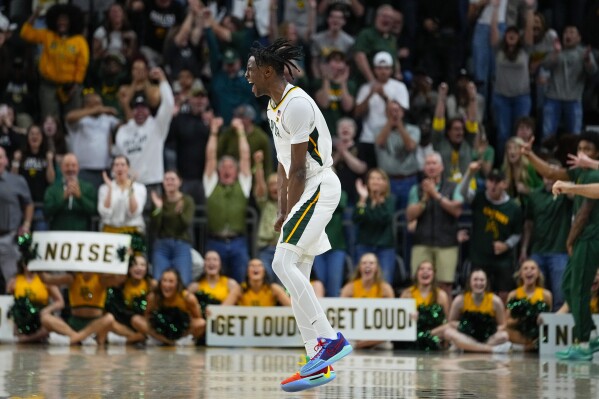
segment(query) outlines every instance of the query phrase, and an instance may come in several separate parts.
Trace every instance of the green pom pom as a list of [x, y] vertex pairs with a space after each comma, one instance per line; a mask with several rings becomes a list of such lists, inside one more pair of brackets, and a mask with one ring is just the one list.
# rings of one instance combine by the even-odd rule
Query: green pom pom
[[538, 301], [533, 305], [527, 298], [519, 299], [514, 298], [508, 302], [507, 307], [510, 311], [512, 317], [517, 320], [516, 330], [520, 331], [523, 335], [530, 339], [537, 339], [539, 335], [539, 327], [537, 321], [539, 314], [545, 312], [549, 312], [549, 305], [542, 301]]
[[416, 349], [429, 351], [432, 350], [440, 350], [440, 341], [439, 337], [431, 335], [430, 331], [435, 328], [443, 324], [445, 320], [445, 316], [444, 311], [441, 305], [435, 303], [431, 305], [421, 305], [418, 307], [417, 336], [416, 345]]
[[210, 294], [203, 291], [197, 291], [195, 294], [196, 298], [197, 298], [201, 308], [203, 314], [205, 314], [206, 309], [208, 305], [217, 304], [217, 305], [222, 303], [222, 302], [215, 298]]
[[480, 342], [486, 342], [497, 330], [497, 326], [495, 318], [489, 314], [477, 312], [464, 312], [460, 320], [458, 327], [459, 331], [472, 337]]
[[9, 310], [7, 316], [13, 319], [19, 334], [30, 335], [41, 329], [41, 322], [39, 310], [40, 310], [42, 306], [32, 303], [28, 297], [21, 297], [15, 299], [13, 306]]
[[153, 312], [150, 318], [150, 323], [156, 332], [161, 335], [170, 340], [176, 340], [182, 337], [189, 327], [190, 321], [189, 315], [178, 308], [172, 307], [167, 307]]

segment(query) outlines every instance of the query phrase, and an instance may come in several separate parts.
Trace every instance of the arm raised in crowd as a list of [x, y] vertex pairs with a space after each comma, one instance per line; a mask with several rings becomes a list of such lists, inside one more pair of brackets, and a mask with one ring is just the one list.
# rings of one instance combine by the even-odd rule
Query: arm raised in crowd
[[556, 180], [564, 180], [569, 181], [570, 177], [567, 172], [566, 168], [561, 168], [555, 165], [550, 164], [544, 161], [533, 153], [532, 149], [532, 145], [534, 141], [534, 136], [528, 142], [524, 143], [521, 147], [521, 153], [528, 158], [531, 164], [540, 175], [549, 179]]

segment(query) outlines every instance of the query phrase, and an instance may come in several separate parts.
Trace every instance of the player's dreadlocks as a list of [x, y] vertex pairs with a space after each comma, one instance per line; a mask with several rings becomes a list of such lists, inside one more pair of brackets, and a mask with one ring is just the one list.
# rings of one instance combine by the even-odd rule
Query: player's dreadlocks
[[300, 71], [299, 68], [291, 61], [298, 61], [302, 58], [303, 54], [302, 48], [298, 46], [294, 46], [291, 42], [283, 38], [278, 38], [271, 44], [265, 47], [256, 42], [250, 50], [250, 56], [254, 56], [257, 66], [261, 67], [267, 65], [272, 67], [278, 75], [283, 76], [286, 67], [293, 78], [293, 69]]

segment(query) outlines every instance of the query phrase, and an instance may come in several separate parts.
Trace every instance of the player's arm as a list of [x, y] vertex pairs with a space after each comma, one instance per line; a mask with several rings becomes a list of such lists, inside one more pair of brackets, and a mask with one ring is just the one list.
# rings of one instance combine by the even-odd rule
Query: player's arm
[[278, 200], [278, 217], [274, 227], [277, 232], [281, 230], [282, 224], [285, 220], [287, 216], [288, 192], [287, 194], [288, 186], [288, 181], [286, 173], [283, 166], [279, 161], [277, 171]]
[[286, 215], [292, 209], [299, 200], [304, 190], [307, 170], [306, 169], [306, 155], [308, 151], [308, 141], [305, 142], [291, 145], [291, 161], [289, 173], [289, 177], [287, 187], [287, 202]]
[[599, 183], [595, 183], [578, 185], [571, 182], [555, 181], [553, 188], [553, 195], [562, 194], [572, 194], [581, 196], [593, 199], [599, 199]]
[[532, 145], [534, 141], [534, 137], [531, 140], [525, 143], [521, 148], [521, 154], [527, 157], [534, 168], [541, 176], [553, 180], [562, 180], [567, 181], [572, 180], [568, 174], [566, 169], [548, 163], [543, 160], [535, 154], [532, 150]]

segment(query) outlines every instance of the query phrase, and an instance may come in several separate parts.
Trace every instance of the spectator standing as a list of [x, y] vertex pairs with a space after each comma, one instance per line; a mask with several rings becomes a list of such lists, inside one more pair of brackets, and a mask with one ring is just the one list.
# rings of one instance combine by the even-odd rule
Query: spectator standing
[[171, 79], [177, 77], [182, 70], [186, 69], [190, 71], [196, 76], [200, 76], [201, 62], [203, 57], [202, 53], [201, 40], [203, 32], [202, 11], [197, 1], [189, 4], [187, 15], [181, 26], [174, 28], [169, 36], [165, 45], [164, 56], [167, 72]]
[[333, 148], [333, 165], [341, 183], [342, 191], [347, 193], [348, 197], [348, 204], [356, 204], [358, 197], [355, 186], [356, 179], [365, 174], [367, 170], [367, 163], [361, 159], [359, 146], [354, 140], [356, 134], [357, 126], [355, 120], [348, 117], [339, 119], [336, 125], [336, 137]]
[[116, 154], [124, 155], [130, 160], [132, 172], [137, 175], [137, 180], [151, 189], [160, 184], [164, 175], [163, 154], [164, 146], [169, 130], [174, 108], [174, 99], [172, 91], [163, 71], [158, 68], [154, 68], [149, 75], [160, 82], [159, 86], [161, 101], [160, 106], [155, 116], [151, 116], [148, 101], [144, 95], [138, 95], [132, 99], [132, 109], [133, 117], [118, 129], [115, 140], [115, 149]]
[[434, 149], [440, 153], [443, 161], [444, 169], [443, 179], [458, 183], [462, 181], [463, 176], [466, 172], [469, 164], [472, 159], [473, 147], [478, 131], [478, 125], [476, 113], [477, 106], [476, 97], [476, 88], [473, 83], [469, 84], [468, 89], [470, 100], [468, 108], [468, 117], [465, 121], [459, 117], [451, 119], [447, 122], [447, 131], [445, 132], [446, 124], [445, 111], [448, 88], [447, 84], [443, 83], [439, 86], [438, 93], [438, 99], [433, 122], [433, 126], [432, 141]]
[[419, 167], [417, 156], [417, 150], [420, 140], [420, 129], [416, 126], [404, 122], [405, 110], [397, 101], [390, 100], [387, 104], [387, 119], [386, 123], [376, 137], [375, 142], [375, 152], [379, 168], [386, 172], [389, 177], [392, 194], [396, 197], [396, 210], [405, 209], [408, 201], [408, 194], [412, 186], [417, 183], [417, 174]]
[[564, 29], [563, 38], [563, 51], [560, 42], [555, 42], [553, 52], [547, 55], [543, 63], [543, 67], [548, 69], [550, 73], [543, 112], [543, 138], [556, 134], [561, 121], [563, 121], [566, 134], [581, 134], [583, 120], [582, 101], [582, 96], [587, 75], [595, 74], [598, 70], [594, 55], [590, 47], [585, 48], [580, 45], [581, 38], [578, 29], [574, 26], [569, 26]]
[[4, 150], [9, 162], [11, 162], [13, 158], [13, 154], [23, 146], [24, 137], [15, 130], [14, 121], [14, 110], [6, 104], [0, 104], [0, 145]]
[[[38, 125], [31, 125], [28, 129], [25, 148], [21, 151], [16, 151], [12, 165], [12, 173], [19, 174], [23, 176], [27, 182], [34, 203], [43, 203], [44, 199], [44, 194], [48, 186], [54, 183], [56, 176], [54, 164], [54, 153], [48, 149], [47, 141]], [[47, 225], [43, 219], [43, 213], [42, 209], [36, 209], [34, 231], [47, 230]]]
[[[31, 197], [30, 191], [24, 178], [21, 176], [9, 173], [7, 169], [8, 161], [5, 149], [0, 146], [0, 269], [6, 285], [17, 272], [17, 262], [20, 257], [19, 250], [16, 243], [16, 237], [18, 233], [25, 233], [30, 231], [32, 221], [34, 212], [34, 206]], [[6, 288], [3, 284], [0, 288], [0, 292], [4, 293]]]
[[482, 269], [488, 277], [493, 290], [505, 303], [508, 294], [514, 286], [513, 275], [515, 261], [514, 254], [521, 237], [523, 220], [521, 206], [506, 193], [507, 183], [504, 173], [495, 169], [487, 176], [485, 184], [485, 191], [476, 192], [469, 188], [469, 182], [476, 171], [480, 168], [480, 164], [476, 162], [471, 164], [466, 175], [459, 186], [461, 194], [471, 206], [472, 212], [472, 230], [470, 248], [470, 258], [473, 269]]
[[332, 50], [326, 58], [326, 63], [320, 64], [320, 74], [321, 80], [316, 82], [314, 86], [318, 88], [315, 94], [315, 100], [317, 104], [321, 109], [328, 126], [336, 126], [339, 119], [345, 116], [349, 116], [355, 105], [355, 98], [356, 86], [354, 81], [350, 77], [350, 68], [346, 61], [345, 54], [337, 50]]
[[77, 159], [81, 159], [80, 170], [81, 178], [89, 182], [97, 189], [103, 182], [102, 173], [110, 167], [110, 145], [112, 132], [120, 122], [116, 117], [117, 112], [115, 108], [104, 106], [101, 95], [93, 92], [84, 95], [82, 108], [70, 111], [65, 118], [70, 140], [70, 146]]
[[23, 26], [21, 30], [21, 37], [26, 41], [42, 45], [42, 51], [39, 64], [39, 72], [41, 76], [39, 91], [40, 106], [42, 115], [61, 115], [61, 108], [66, 111], [81, 107], [82, 84], [86, 74], [89, 62], [89, 49], [86, 39], [82, 36], [83, 26], [83, 17], [80, 9], [74, 5], [60, 4], [51, 7], [46, 14], [47, 29], [37, 29], [32, 26], [39, 14], [40, 9], [36, 9]]
[[395, 211], [395, 199], [390, 193], [389, 180], [385, 172], [379, 169], [371, 169], [366, 176], [366, 186], [361, 179], [356, 180], [356, 190], [359, 196], [353, 215], [353, 220], [358, 230], [356, 246], [356, 259], [360, 259], [364, 253], [371, 252], [375, 254], [386, 282], [393, 284], [396, 265], [395, 249], [393, 239], [393, 218]]
[[[233, 113], [233, 118], [230, 128], [224, 130], [220, 135], [218, 143], [217, 154], [219, 159], [226, 155], [230, 156], [239, 161], [240, 157], [239, 148], [240, 150], [239, 139], [240, 135], [245, 137], [249, 145], [250, 154], [254, 154], [258, 151], [261, 151], [264, 159], [263, 164], [264, 169], [267, 176], [271, 174], [273, 169], [272, 152], [272, 148], [269, 137], [262, 128], [254, 124], [256, 117], [255, 109], [251, 106], [246, 104], [238, 106]], [[252, 162], [252, 170], [256, 169], [256, 164]]]
[[182, 23], [185, 17], [185, 11], [183, 5], [179, 2], [175, 0], [132, 0], [129, 5], [132, 11], [131, 18], [135, 25], [135, 29], [140, 40], [140, 50], [152, 65], [161, 65], [163, 60], [162, 54], [166, 37], [170, 29]]
[[355, 41], [354, 38], [343, 30], [346, 23], [345, 8], [339, 4], [335, 4], [328, 9], [326, 21], [327, 25], [327, 29], [314, 34], [311, 39], [311, 54], [312, 58], [311, 65], [311, 69], [312, 75], [316, 78], [322, 78], [322, 65], [326, 62], [330, 62], [329, 58], [333, 52], [338, 52], [342, 54], [344, 62]]
[[158, 280], [170, 268], [174, 268], [177, 272], [183, 285], [186, 286], [192, 282], [192, 266], [190, 229], [195, 211], [195, 205], [193, 199], [180, 191], [181, 180], [176, 171], [168, 171], [164, 173], [163, 185], [164, 193], [161, 197], [156, 191], [151, 191], [151, 199], [154, 206], [151, 215], [152, 228], [156, 239], [154, 243], [152, 260], [153, 270], [153, 276]]
[[[471, 94], [468, 90], [469, 84], [474, 81], [466, 69], [460, 69], [456, 80], [454, 92], [447, 97], [446, 105], [447, 119], [459, 118], [457, 117], [467, 120], [471, 99]], [[477, 120], [480, 124], [484, 120], [485, 112], [485, 98], [480, 93], [476, 93], [477, 115]]]
[[98, 195], [98, 212], [101, 218], [101, 231], [111, 233], [145, 234], [145, 223], [142, 214], [146, 201], [147, 192], [145, 186], [134, 181], [134, 177], [130, 176], [129, 161], [125, 156], [116, 156], [112, 162], [112, 174], [113, 180], [103, 171], [104, 184], [100, 187]]
[[511, 26], [507, 28], [505, 34], [502, 39], [498, 24], [498, 9], [500, 0], [492, 0], [493, 10], [491, 22], [491, 29], [490, 44], [496, 50], [495, 65], [495, 76], [492, 101], [497, 132], [495, 147], [499, 158], [503, 157], [505, 145], [512, 132], [517, 120], [530, 114], [531, 106], [529, 60], [529, 52], [533, 42], [533, 12], [534, 0], [525, 0], [527, 6], [525, 16], [525, 22], [524, 33], [522, 37], [517, 27]]
[[79, 231], [89, 231], [91, 227], [91, 218], [96, 214], [97, 202], [97, 192], [91, 183], [79, 178], [79, 165], [77, 157], [71, 153], [64, 156], [61, 163], [62, 181], [58, 182], [47, 189], [44, 196], [44, 213], [50, 225], [50, 230]]
[[524, 210], [529, 204], [529, 193], [536, 188], [540, 187], [543, 183], [540, 177], [535, 170], [526, 157], [521, 154], [521, 148], [525, 142], [518, 137], [512, 137], [507, 141], [502, 169], [505, 173], [508, 186], [507, 193], [519, 203]]
[[137, 47], [137, 36], [131, 28], [128, 18], [123, 6], [118, 3], [112, 3], [108, 9], [104, 23], [95, 30], [93, 37], [93, 58], [97, 60], [102, 58], [109, 52], [117, 52], [130, 60]]
[[[210, 65], [212, 73], [212, 78], [210, 87], [211, 103], [213, 104], [216, 114], [223, 118], [225, 124], [230, 124], [234, 111], [239, 105], [245, 104], [250, 105], [255, 109], [257, 109], [256, 99], [251, 90], [251, 85], [249, 84], [241, 67], [241, 60], [239, 54], [234, 49], [228, 48], [222, 52], [215, 35], [215, 33], [209, 26], [203, 30], [207, 41], [210, 54]], [[227, 92], [227, 96], [222, 94]]]
[[122, 85], [118, 90], [119, 103], [126, 120], [130, 120], [133, 116], [131, 108], [131, 102], [138, 96], [145, 96], [149, 107], [153, 114], [158, 108], [161, 102], [161, 94], [160, 87], [152, 82], [150, 78], [150, 71], [147, 60], [142, 57], [135, 58], [131, 65], [131, 83], [127, 85]]
[[425, 157], [424, 178], [421, 184], [412, 186], [409, 195], [409, 204], [406, 210], [407, 223], [416, 222], [411, 258], [411, 274], [416, 275], [417, 269], [422, 262], [429, 261], [439, 270], [435, 274], [440, 286], [451, 299], [453, 285], [459, 257], [459, 251], [457, 238], [458, 226], [458, 219], [461, 215], [463, 199], [457, 188], [457, 183], [443, 179], [443, 162], [440, 154], [435, 152]]
[[448, 81], [453, 81], [456, 77], [462, 62], [461, 24], [459, 12], [459, 0], [448, 0], [441, 2], [433, 0], [421, 0], [418, 5], [418, 9], [423, 28], [419, 37], [421, 42], [419, 48], [423, 50], [418, 56], [420, 65], [435, 82]]
[[166, 144], [169, 148], [175, 149], [176, 155], [176, 165], [182, 180], [181, 191], [191, 196], [197, 205], [204, 204], [205, 198], [202, 180], [205, 162], [205, 150], [210, 132], [208, 124], [204, 120], [209, 104], [207, 93], [202, 90], [194, 90], [186, 101], [190, 111], [184, 113], [180, 112], [173, 118]]
[[371, 68], [372, 64], [375, 68], [378, 66], [374, 59], [377, 54], [381, 52], [385, 52], [391, 54], [391, 59], [386, 66], [391, 68], [391, 74], [388, 76], [395, 75], [399, 70], [399, 65], [395, 56], [397, 53], [397, 39], [391, 33], [393, 23], [394, 11], [392, 5], [384, 4], [379, 7], [376, 11], [374, 26], [365, 28], [361, 30], [356, 38], [354, 50], [354, 61], [364, 82], [375, 82], [376, 78], [376, 74]]
[[497, 7], [497, 21], [498, 37], [503, 37], [506, 26], [506, 13], [508, 0], [502, 0], [495, 6], [492, 0], [469, 0], [468, 19], [475, 24], [472, 36], [472, 59], [474, 80], [481, 83], [478, 87], [478, 91], [486, 99], [490, 98], [490, 88], [493, 77], [495, 73], [495, 53], [493, 49], [489, 44], [491, 35], [491, 25], [493, 12]]
[[409, 109], [409, 94], [405, 85], [401, 82], [392, 78], [393, 58], [391, 54], [385, 51], [377, 53], [374, 57], [373, 62], [374, 72], [373, 79], [360, 87], [356, 99], [356, 106], [354, 111], [355, 117], [362, 117], [363, 127], [359, 140], [361, 157], [367, 164], [369, 168], [376, 166], [376, 159], [374, 142], [376, 137], [387, 121], [386, 112], [386, 105], [389, 100], [396, 100], [405, 110]]
[[217, 149], [218, 131], [223, 122], [222, 118], [216, 118], [212, 121], [210, 135], [206, 148], [206, 164], [204, 170], [203, 180], [206, 197], [206, 209], [208, 217], [208, 236], [207, 249], [216, 251], [221, 257], [225, 274], [241, 283], [246, 275], [246, 269], [249, 259], [249, 255], [246, 231], [246, 210], [251, 192], [252, 180], [250, 161], [250, 151], [241, 120], [235, 118], [232, 124], [238, 135], [239, 155], [239, 163], [232, 157], [226, 156], [217, 161]]

